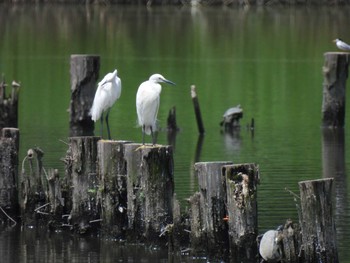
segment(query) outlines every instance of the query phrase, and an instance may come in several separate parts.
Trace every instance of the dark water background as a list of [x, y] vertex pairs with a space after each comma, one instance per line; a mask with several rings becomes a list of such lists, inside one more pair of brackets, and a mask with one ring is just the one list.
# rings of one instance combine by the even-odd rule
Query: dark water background
[[[123, 86], [121, 98], [111, 111], [110, 118], [113, 139], [141, 141], [141, 131], [136, 126], [135, 98], [138, 85], [152, 74], [158, 72], [178, 85], [163, 88], [158, 118], [161, 126], [165, 126], [169, 109], [175, 105], [177, 109], [177, 122], [181, 129], [176, 138], [174, 154], [176, 194], [185, 210], [187, 204], [185, 199], [198, 189], [192, 166], [197, 161], [232, 161], [236, 163], [254, 162], [260, 165], [261, 181], [258, 190], [259, 233], [283, 224], [287, 218], [298, 219], [293, 195], [285, 188], [299, 195], [298, 181], [335, 176], [334, 206], [340, 262], [350, 262], [350, 244], [349, 172], [350, 158], [346, 155], [350, 138], [348, 120], [343, 131], [321, 132], [322, 77], [323, 53], [336, 50], [332, 40], [338, 36], [350, 42], [348, 26], [350, 22], [349, 7], [285, 7], [239, 8], [217, 7], [160, 7], [120, 6], [0, 5], [0, 71], [9, 83], [14, 79], [21, 82], [19, 109], [20, 147], [20, 162], [30, 147], [39, 146], [45, 153], [44, 168], [58, 168], [63, 175], [63, 163], [59, 160], [66, 154], [68, 133], [70, 88], [69, 59], [71, 54], [98, 54], [101, 58], [100, 78], [117, 67]], [[47, 234], [29, 228], [24, 232], [0, 229], [0, 262], [178, 262], [179, 259], [168, 258], [167, 251], [127, 245], [117, 245], [112, 241], [102, 241], [92, 238], [76, 238], [65, 233]], [[236, 134], [222, 133], [219, 124], [225, 110], [240, 103], [244, 111], [241, 131]], [[196, 84], [206, 131], [200, 154], [197, 150], [198, 135], [190, 93], [191, 84]], [[254, 134], [244, 128], [252, 118], [256, 119]], [[159, 132], [158, 143], [168, 144], [167, 133]], [[350, 117], [350, 110], [347, 106], [346, 119]]]

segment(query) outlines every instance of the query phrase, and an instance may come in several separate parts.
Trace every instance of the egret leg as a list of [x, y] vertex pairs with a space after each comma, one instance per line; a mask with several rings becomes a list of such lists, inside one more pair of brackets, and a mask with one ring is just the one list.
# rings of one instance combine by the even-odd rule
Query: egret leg
[[153, 147], [155, 144], [155, 140], [153, 130], [151, 125], [150, 129], [151, 131], [152, 143]]
[[108, 139], [111, 140], [110, 130], [109, 125], [108, 116], [109, 118], [109, 109], [106, 114], [106, 122], [108, 134]]
[[101, 126], [100, 129], [100, 135], [102, 139], [103, 137], [103, 112], [100, 119]]
[[144, 146], [145, 142], [144, 144], [145, 138], [145, 125], [143, 125], [142, 128], [142, 143]]

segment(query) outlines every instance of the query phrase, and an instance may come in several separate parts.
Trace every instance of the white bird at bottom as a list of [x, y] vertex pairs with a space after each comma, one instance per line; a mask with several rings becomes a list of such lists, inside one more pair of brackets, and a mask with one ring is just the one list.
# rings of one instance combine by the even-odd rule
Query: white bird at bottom
[[338, 39], [333, 40], [333, 42], [335, 42], [337, 47], [341, 50], [346, 51], [350, 51], [350, 45], [340, 39], [336, 38]]
[[95, 123], [99, 118], [101, 122], [101, 138], [103, 135], [103, 116], [105, 112], [106, 114], [105, 118], [107, 127], [108, 135], [108, 139], [111, 139], [109, 124], [108, 120], [109, 114], [110, 109], [119, 98], [121, 94], [122, 87], [120, 78], [117, 75], [117, 70], [115, 69], [112, 73], [108, 73], [98, 84], [93, 103], [92, 107], [90, 111], [91, 118]]
[[152, 136], [152, 144], [155, 145], [155, 140], [154, 133], [156, 130], [156, 123], [157, 117], [160, 101], [160, 95], [162, 88], [160, 83], [166, 83], [170, 84], [175, 85], [175, 83], [169, 80], [165, 79], [162, 75], [158, 74], [153, 74], [149, 79], [141, 84], [138, 89], [136, 97], [136, 107], [138, 119], [138, 123], [142, 128], [142, 144], [144, 145], [145, 134]]

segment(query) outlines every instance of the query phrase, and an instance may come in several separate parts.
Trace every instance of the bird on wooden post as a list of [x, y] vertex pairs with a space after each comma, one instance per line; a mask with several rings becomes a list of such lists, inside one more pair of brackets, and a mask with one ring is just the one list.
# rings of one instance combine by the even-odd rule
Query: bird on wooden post
[[106, 114], [105, 118], [107, 127], [109, 141], [111, 138], [109, 124], [108, 120], [109, 114], [110, 109], [116, 101], [120, 96], [122, 87], [120, 78], [117, 75], [117, 68], [112, 73], [108, 73], [98, 84], [93, 103], [92, 107], [90, 111], [91, 118], [95, 123], [99, 118], [101, 122], [101, 138], [103, 135], [103, 116], [105, 112]]
[[333, 40], [333, 42], [335, 42], [337, 47], [341, 50], [346, 51], [350, 51], [350, 45], [340, 39], [336, 38], [338, 39]]
[[175, 85], [175, 83], [169, 80], [165, 79], [162, 75], [158, 74], [152, 74], [148, 80], [141, 83], [138, 89], [136, 97], [136, 107], [138, 119], [138, 125], [142, 127], [142, 143], [144, 146], [144, 140], [145, 134], [152, 136], [152, 144], [155, 145], [155, 140], [154, 133], [156, 129], [156, 122], [160, 101], [160, 95], [162, 88], [160, 83], [166, 83], [170, 84]]

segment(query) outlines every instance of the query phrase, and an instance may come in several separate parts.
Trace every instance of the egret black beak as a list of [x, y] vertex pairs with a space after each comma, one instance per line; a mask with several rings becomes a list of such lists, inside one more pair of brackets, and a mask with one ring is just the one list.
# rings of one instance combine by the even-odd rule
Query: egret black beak
[[177, 85], [175, 83], [169, 80], [165, 79], [164, 78], [164, 82], [165, 82], [172, 85]]

